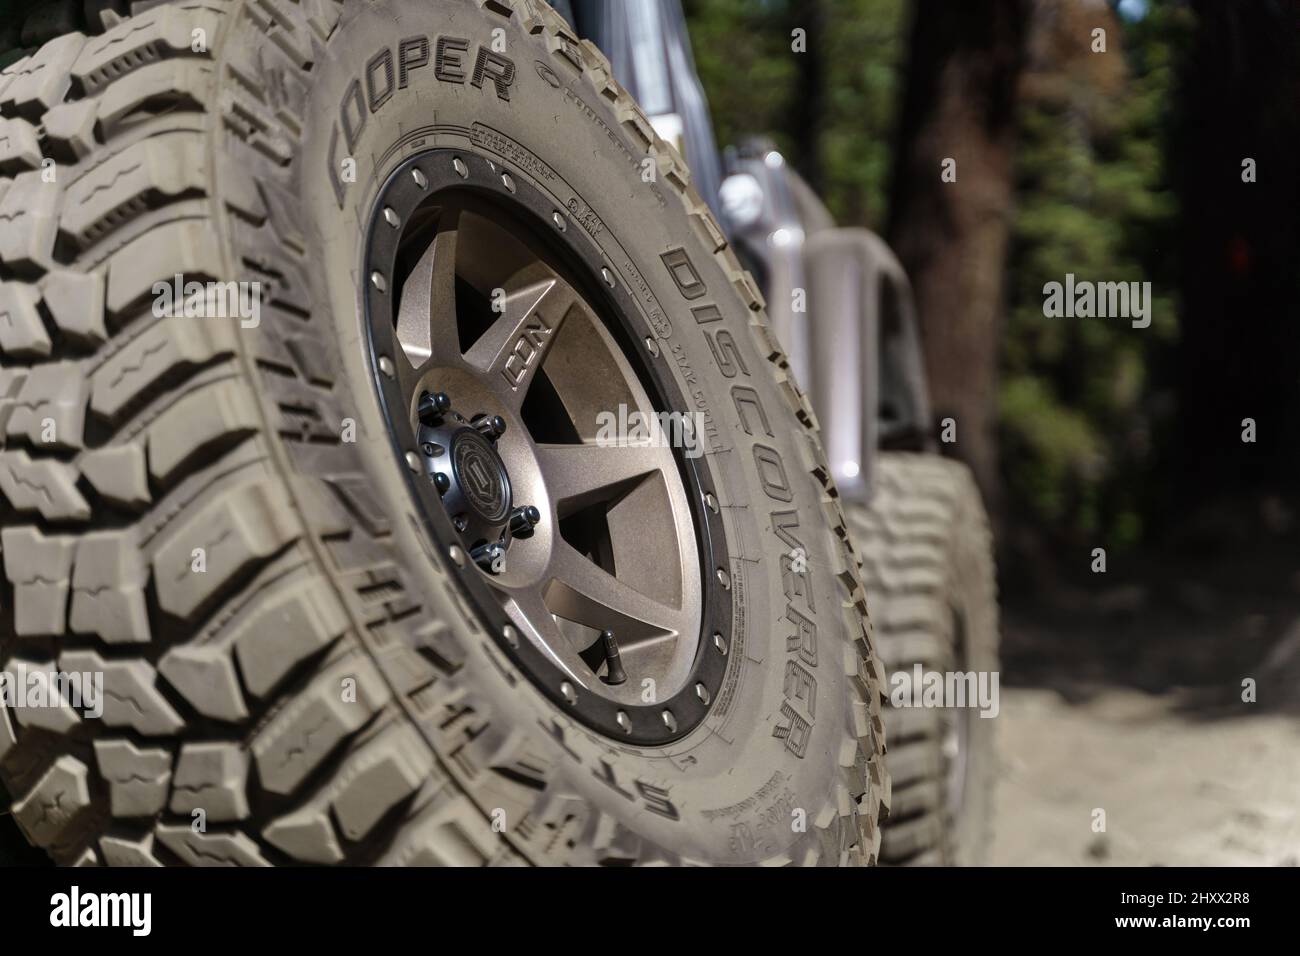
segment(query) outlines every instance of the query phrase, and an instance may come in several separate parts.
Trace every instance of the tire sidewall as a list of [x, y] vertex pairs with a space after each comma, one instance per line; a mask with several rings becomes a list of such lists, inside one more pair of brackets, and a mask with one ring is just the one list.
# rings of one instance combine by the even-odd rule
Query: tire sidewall
[[[355, 451], [393, 530], [391, 558], [430, 614], [441, 618], [465, 650], [464, 685], [500, 720], [554, 757], [558, 776], [547, 788], [576, 796], [677, 857], [713, 862], [749, 862], [799, 854], [801, 814], [808, 830], [839, 797], [840, 766], [856, 744], [846, 659], [855, 653], [836, 576], [842, 560], [829, 529], [806, 435], [749, 326], [756, 321], [670, 182], [643, 183], [640, 149], [590, 76], [546, 48], [546, 36], [529, 37], [517, 16], [507, 20], [463, 3], [390, 0], [349, 6], [316, 66], [295, 175], [310, 261], [319, 265], [316, 310], [329, 315], [341, 410], [357, 420]], [[656, 339], [672, 376], [715, 426], [706, 456], [713, 466], [724, 516], [735, 627], [723, 686], [735, 685], [725, 715], [718, 706], [698, 729], [665, 748], [631, 748], [598, 734], [562, 714], [508, 661], [468, 609], [440, 556], [432, 557], [375, 395], [361, 318], [363, 244], [375, 197], [391, 170], [417, 151], [447, 146], [489, 158], [554, 197], [557, 210], [583, 210], [598, 218], [601, 228], [582, 237], [598, 245], [621, 282], [640, 285], [639, 332]], [[436, 38], [451, 35], [469, 41], [462, 68], [470, 75], [479, 48], [492, 49], [494, 29], [516, 71], [504, 98], [489, 80], [481, 86], [435, 78]], [[429, 63], [409, 73], [408, 86], [375, 96], [366, 75], [384, 80], [384, 50], [397, 63], [403, 39], [428, 37]], [[682, 248], [707, 294], [689, 301], [660, 256]], [[793, 533], [806, 552], [806, 574], [791, 571], [789, 548], [774, 532], [772, 514], [793, 511], [798, 518]], [[778, 736], [787, 702], [813, 720], [804, 740]], [[813, 626], [816, 664], [800, 658], [796, 614]], [[521, 147], [503, 156], [472, 131], [488, 127]], [[339, 198], [333, 165], [346, 157], [356, 161], [356, 176]], [[343, 110], [355, 118], [358, 86], [366, 113], [348, 150]], [[714, 303], [723, 317], [706, 328], [692, 318], [692, 306]], [[729, 379], [715, 358], [720, 330], [734, 348]], [[778, 455], [781, 477], [754, 458], [757, 445]], [[488, 815], [495, 809], [467, 776], [461, 782]], [[771, 493], [785, 483], [790, 501]], [[801, 670], [815, 681], [815, 691], [800, 680]]]

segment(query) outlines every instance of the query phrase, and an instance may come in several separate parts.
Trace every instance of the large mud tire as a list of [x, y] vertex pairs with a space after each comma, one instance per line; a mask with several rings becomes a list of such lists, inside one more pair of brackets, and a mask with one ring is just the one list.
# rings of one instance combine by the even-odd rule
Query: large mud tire
[[[689, 181], [685, 166], [614, 80], [606, 60], [541, 3], [524, 0], [262, 0], [60, 4], [28, 21], [0, 81], [0, 523], [0, 660], [105, 674], [103, 717], [91, 719], [71, 707], [0, 708], [0, 775], [23, 833], [61, 864], [855, 863], [875, 860], [888, 784], [881, 762], [880, 671], [868, 642], [862, 586], [808, 408], [767, 329], [760, 297]], [[574, 721], [510, 662], [423, 531], [381, 413], [358, 313], [368, 285], [361, 252], [377, 192], [401, 162], [430, 147], [459, 149], [468, 164], [488, 162], [550, 195], [570, 232], [583, 232], [641, 303], [640, 328], [664, 369], [707, 417], [733, 616], [723, 688], [700, 727], [664, 747], [631, 747]], [[260, 282], [263, 302], [259, 324], [158, 314], [153, 286], [177, 277]]]

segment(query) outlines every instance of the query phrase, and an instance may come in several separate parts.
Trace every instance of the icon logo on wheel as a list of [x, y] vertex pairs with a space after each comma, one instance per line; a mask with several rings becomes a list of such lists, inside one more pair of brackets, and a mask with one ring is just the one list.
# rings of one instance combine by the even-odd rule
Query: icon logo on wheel
[[453, 466], [467, 502], [488, 522], [496, 523], [505, 520], [510, 508], [510, 489], [504, 466], [490, 443], [475, 431], [467, 429], [456, 437], [453, 447]]

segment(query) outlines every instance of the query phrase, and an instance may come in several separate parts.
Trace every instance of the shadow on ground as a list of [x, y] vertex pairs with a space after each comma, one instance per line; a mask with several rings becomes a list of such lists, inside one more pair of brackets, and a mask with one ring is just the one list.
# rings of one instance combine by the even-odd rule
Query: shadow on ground
[[[1142, 555], [1108, 555], [1107, 572], [1006, 590], [1003, 599], [1003, 708], [998, 720], [1001, 746], [995, 864], [1296, 865], [1300, 860], [1300, 537], [1238, 524], [1228, 534], [1182, 542], [1177, 549]], [[1245, 680], [1254, 681], [1255, 702], [1243, 700]], [[1079, 561], [1085, 570], [1091, 558], [1085, 550]]]

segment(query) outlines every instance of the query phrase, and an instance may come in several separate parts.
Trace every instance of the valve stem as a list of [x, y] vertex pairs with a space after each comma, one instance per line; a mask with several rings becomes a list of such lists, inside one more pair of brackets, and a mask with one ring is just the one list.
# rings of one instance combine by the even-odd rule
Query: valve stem
[[622, 664], [620, 651], [612, 630], [607, 629], [602, 632], [601, 636], [608, 669], [604, 682], [609, 685], [620, 685], [628, 679]]
[[480, 568], [489, 574], [498, 574], [503, 568], [506, 552], [506, 548], [499, 542], [492, 542], [475, 547], [471, 553], [471, 557]]

